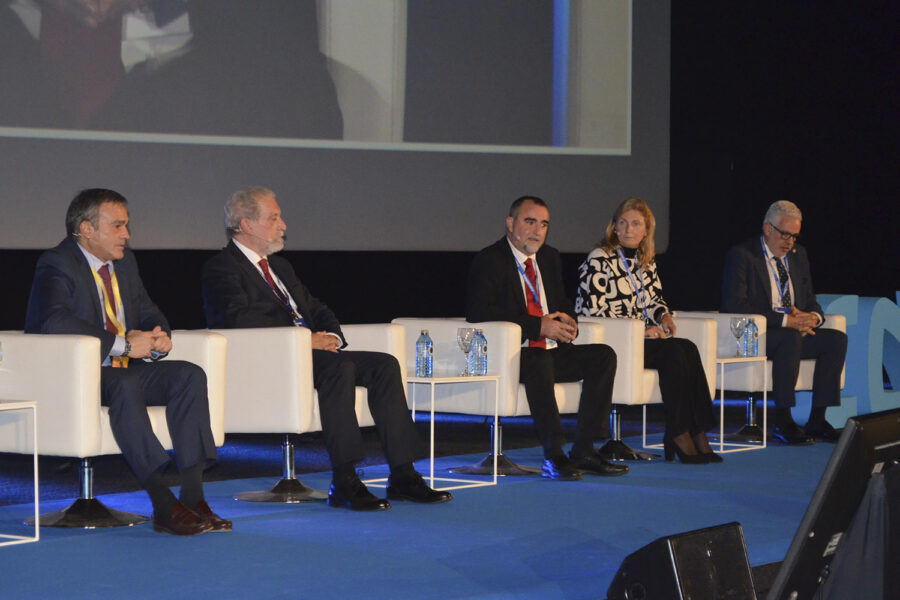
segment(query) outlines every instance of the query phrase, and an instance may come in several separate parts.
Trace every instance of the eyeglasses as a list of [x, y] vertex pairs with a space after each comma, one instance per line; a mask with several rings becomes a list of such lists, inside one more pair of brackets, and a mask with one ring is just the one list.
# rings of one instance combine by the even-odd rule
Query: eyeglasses
[[784, 241], [791, 240], [795, 243], [799, 240], [799, 234], [794, 234], [784, 231], [780, 229], [770, 222], [769, 224], [773, 229], [779, 233], [782, 240]]

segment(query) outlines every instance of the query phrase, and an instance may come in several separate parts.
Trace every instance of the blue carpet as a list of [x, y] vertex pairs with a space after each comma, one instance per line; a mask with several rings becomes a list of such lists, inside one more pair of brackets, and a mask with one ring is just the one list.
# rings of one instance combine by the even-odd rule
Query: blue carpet
[[[631, 465], [631, 474], [615, 478], [586, 477], [583, 482], [549, 482], [537, 477], [501, 478], [499, 486], [455, 490], [453, 502], [431, 507], [396, 501], [386, 513], [359, 513], [333, 509], [320, 502], [291, 505], [235, 502], [230, 497], [236, 492], [267, 488], [275, 482], [270, 477], [207, 483], [207, 498], [215, 511], [233, 520], [235, 531], [184, 538], [155, 533], [150, 525], [89, 531], [43, 528], [40, 542], [0, 548], [0, 598], [330, 598], [602, 598], [623, 557], [658, 537], [737, 520], [742, 524], [752, 566], [782, 560], [835, 445], [819, 444], [808, 447], [770, 446], [767, 450], [730, 453], [723, 464], [694, 466], [658, 461]], [[0, 506], [1, 532], [25, 535], [28, 530], [16, 522], [33, 512], [33, 505]], [[110, 507], [148, 514], [150, 504], [143, 491], [103, 497]], [[539, 465], [542, 453], [536, 448], [509, 451], [510, 458], [522, 464]], [[438, 476], [452, 466], [474, 462], [479, 456], [442, 458], [435, 462]], [[329, 483], [329, 473], [300, 476], [305, 483], [324, 490]], [[386, 476], [384, 467], [367, 467], [364, 477]], [[65, 507], [65, 502], [42, 503], [42, 512]]]

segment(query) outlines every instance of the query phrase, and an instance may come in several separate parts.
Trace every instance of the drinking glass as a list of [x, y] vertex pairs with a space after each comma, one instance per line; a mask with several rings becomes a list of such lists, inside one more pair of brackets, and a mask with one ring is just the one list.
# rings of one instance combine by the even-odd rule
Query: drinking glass
[[475, 333], [475, 328], [457, 328], [457, 341], [460, 348], [466, 356], [465, 366], [463, 370], [460, 374], [462, 376], [467, 376], [471, 375], [470, 358], [471, 343]]
[[740, 357], [744, 356], [741, 340], [744, 330], [749, 318], [749, 317], [744, 316], [730, 318], [730, 328], [732, 333], [736, 339], [737, 345], [736, 357]]

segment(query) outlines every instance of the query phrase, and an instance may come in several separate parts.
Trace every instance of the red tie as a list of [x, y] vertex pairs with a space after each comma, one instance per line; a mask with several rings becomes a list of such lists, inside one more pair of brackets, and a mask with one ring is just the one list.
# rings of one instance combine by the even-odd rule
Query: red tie
[[263, 272], [265, 278], [269, 285], [283, 304], [289, 305], [287, 298], [285, 295], [275, 283], [270, 273], [269, 268], [268, 261], [266, 258], [262, 258], [258, 263]]
[[[117, 314], [117, 307], [115, 297], [112, 290], [111, 278], [108, 265], [106, 263], [97, 271], [103, 281], [106, 292], [105, 291], [105, 296], [108, 300], [114, 314]], [[104, 309], [103, 311], [105, 316], [106, 326], [106, 330], [117, 335], [118, 335], [118, 330]]]
[[[533, 259], [529, 258], [524, 262], [525, 274], [534, 290], [533, 295], [530, 289], [526, 285], [527, 311], [529, 315], [540, 317], [543, 316], [543, 310], [540, 301], [540, 291], [537, 285], [537, 279], [532, 260]], [[529, 340], [529, 347], [546, 348], [546, 339], [542, 337], [537, 340]]]

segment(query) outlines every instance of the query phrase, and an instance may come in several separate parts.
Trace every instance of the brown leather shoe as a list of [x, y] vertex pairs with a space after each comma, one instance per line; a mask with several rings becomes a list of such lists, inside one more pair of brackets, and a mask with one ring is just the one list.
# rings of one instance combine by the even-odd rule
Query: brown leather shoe
[[199, 516], [208, 520], [212, 526], [211, 531], [215, 532], [222, 531], [232, 531], [232, 521], [222, 518], [213, 512], [206, 501], [202, 500], [196, 506], [195, 511]]
[[176, 502], [168, 515], [159, 515], [154, 512], [153, 517], [153, 526], [155, 531], [166, 532], [174, 535], [187, 536], [200, 534], [210, 530], [212, 526], [209, 520], [199, 515], [180, 502]]

